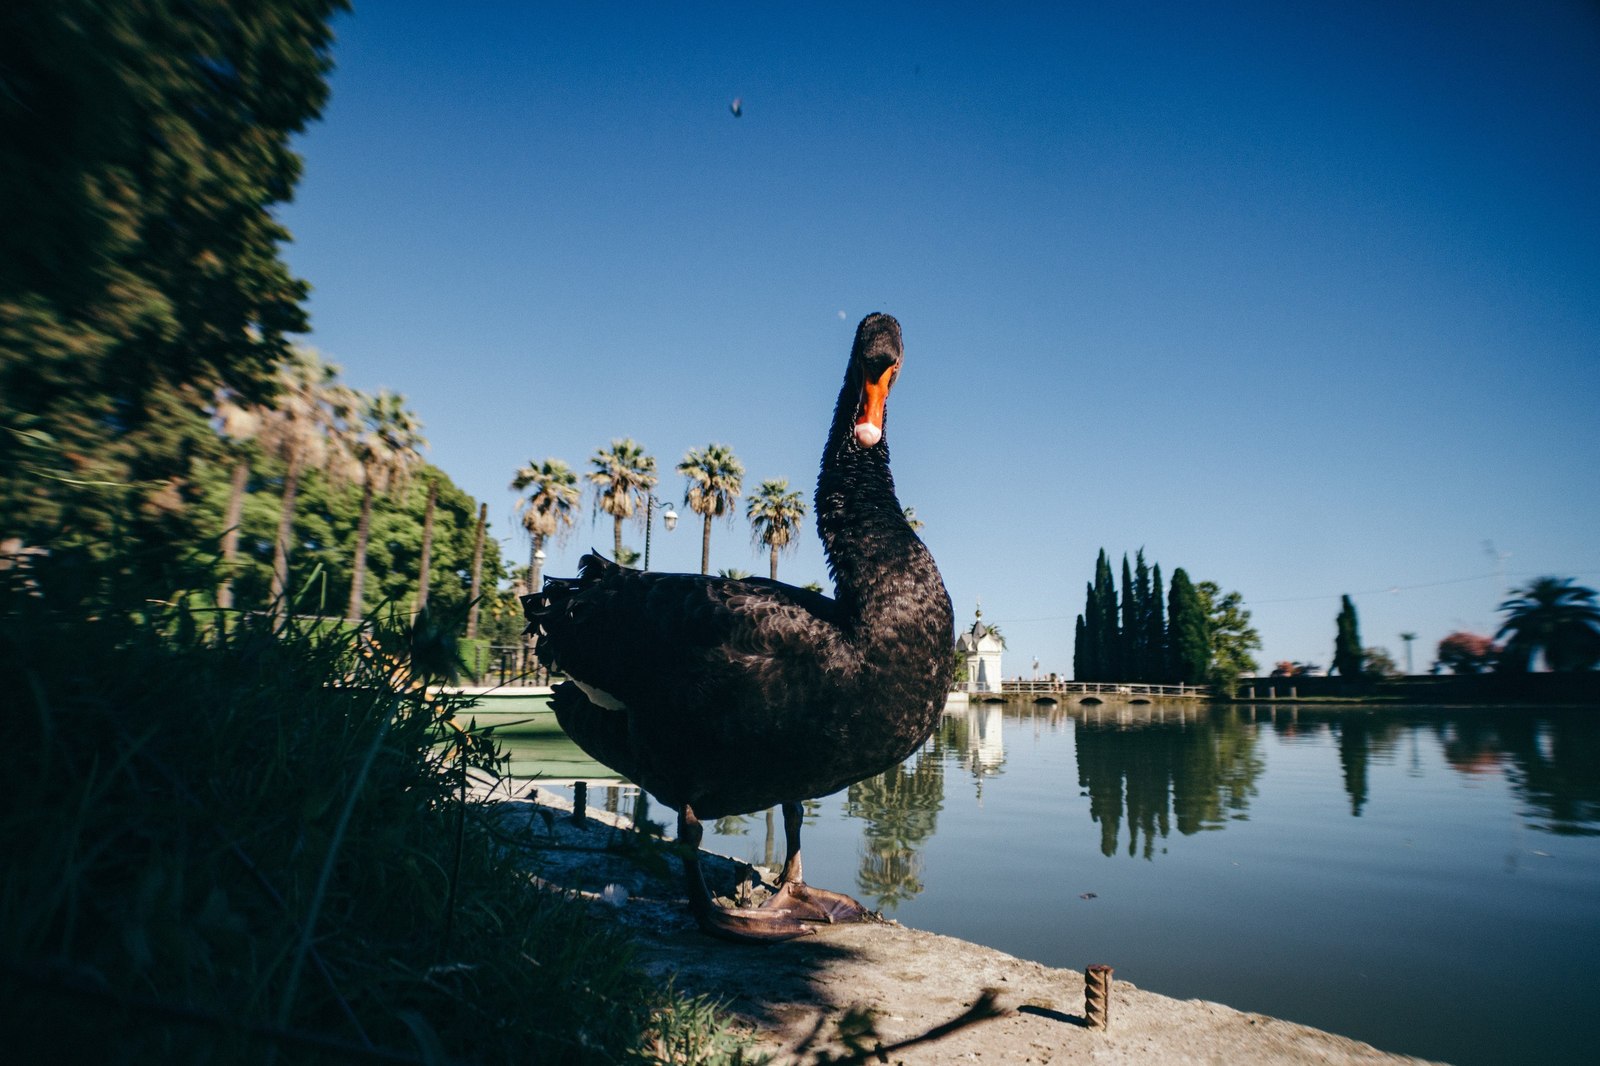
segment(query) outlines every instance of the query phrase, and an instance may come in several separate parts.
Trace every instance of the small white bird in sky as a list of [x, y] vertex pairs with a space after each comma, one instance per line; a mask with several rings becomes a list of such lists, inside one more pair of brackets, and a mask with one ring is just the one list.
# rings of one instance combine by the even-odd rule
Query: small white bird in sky
[[735, 97], [730, 104], [730, 110], [734, 117], [738, 118], [742, 116], [742, 97]]

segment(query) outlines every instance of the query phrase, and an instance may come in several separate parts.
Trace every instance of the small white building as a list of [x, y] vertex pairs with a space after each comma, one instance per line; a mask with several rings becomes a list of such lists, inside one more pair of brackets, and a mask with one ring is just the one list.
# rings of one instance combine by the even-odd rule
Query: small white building
[[1003, 644], [999, 636], [981, 621], [982, 613], [979, 607], [973, 626], [957, 638], [956, 647], [959, 654], [963, 656], [967, 669], [966, 690], [970, 692], [1000, 692], [1003, 675], [1001, 667], [1002, 663]]

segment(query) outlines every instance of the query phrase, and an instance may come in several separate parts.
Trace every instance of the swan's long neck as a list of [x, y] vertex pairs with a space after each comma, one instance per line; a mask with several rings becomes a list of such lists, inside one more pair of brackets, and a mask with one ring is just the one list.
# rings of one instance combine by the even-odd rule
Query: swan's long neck
[[854, 429], [861, 393], [860, 373], [853, 362], [841, 391], [823, 457], [815, 498], [818, 527], [835, 581], [842, 626], [854, 636], [866, 637], [895, 631], [894, 619], [926, 596], [930, 580], [942, 595], [944, 590], [931, 556], [908, 524], [894, 490], [886, 438], [867, 448], [856, 441]]

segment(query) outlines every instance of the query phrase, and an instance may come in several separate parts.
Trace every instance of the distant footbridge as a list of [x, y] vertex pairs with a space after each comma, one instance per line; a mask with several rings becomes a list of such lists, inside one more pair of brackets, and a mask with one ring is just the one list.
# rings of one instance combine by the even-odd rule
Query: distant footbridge
[[1008, 697], [1057, 698], [1064, 696], [1096, 696], [1104, 698], [1139, 699], [1186, 699], [1205, 698], [1209, 696], [1209, 687], [1183, 684], [1166, 685], [1126, 682], [1086, 682], [1055, 680], [1004, 680], [999, 690], [979, 688], [970, 683], [957, 686], [954, 691], [965, 693], [970, 698], [989, 696], [1004, 698]]

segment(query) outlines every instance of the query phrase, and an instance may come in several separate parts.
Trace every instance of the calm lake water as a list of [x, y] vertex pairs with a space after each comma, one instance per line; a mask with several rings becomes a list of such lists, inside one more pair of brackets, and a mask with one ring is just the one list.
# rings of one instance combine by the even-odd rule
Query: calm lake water
[[[960, 937], [1057, 967], [1110, 963], [1119, 978], [1171, 996], [1212, 1000], [1349, 1035], [1384, 1048], [1462, 1064], [1594, 1062], [1600, 1036], [1600, 710], [1505, 709], [1311, 710], [1265, 705], [1213, 709], [1171, 704], [1115, 708], [982, 706], [947, 716], [928, 745], [899, 768], [809, 805], [804, 857], [808, 882], [852, 893], [908, 925]], [[705, 847], [755, 862], [782, 857], [781, 819], [758, 814], [718, 822]], [[633, 810], [633, 789], [593, 788], [590, 802]]]

